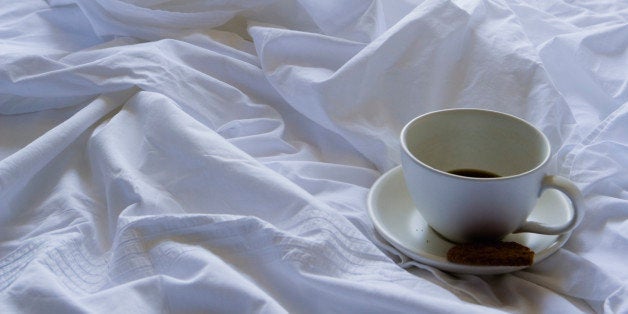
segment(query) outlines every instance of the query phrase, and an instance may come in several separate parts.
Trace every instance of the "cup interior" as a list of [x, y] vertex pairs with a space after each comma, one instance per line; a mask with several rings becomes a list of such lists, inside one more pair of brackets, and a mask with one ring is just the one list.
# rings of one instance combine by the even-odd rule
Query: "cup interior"
[[429, 113], [414, 119], [402, 130], [401, 139], [403, 149], [412, 156], [415, 161], [438, 171], [446, 172], [462, 169], [471, 169], [491, 172], [501, 177], [516, 176], [533, 170], [541, 166], [549, 158], [550, 150], [549, 142], [543, 134], [532, 125], [516, 117], [492, 111], [473, 109], [455, 109]]

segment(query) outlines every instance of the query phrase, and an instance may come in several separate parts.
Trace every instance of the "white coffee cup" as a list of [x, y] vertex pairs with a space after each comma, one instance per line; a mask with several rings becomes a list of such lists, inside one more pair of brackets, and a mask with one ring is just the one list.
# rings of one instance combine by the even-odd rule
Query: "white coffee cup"
[[[545, 234], [561, 234], [570, 231], [577, 226], [583, 215], [582, 195], [576, 186], [565, 178], [547, 174], [546, 170], [551, 151], [549, 142], [543, 133], [527, 122], [514, 116], [493, 111], [476, 109], [450, 109], [424, 114], [410, 121], [403, 129], [400, 136], [402, 151], [402, 167], [408, 190], [417, 208], [428, 224], [442, 236], [454, 242], [467, 242], [485, 240], [497, 240], [511, 233], [526, 232]], [[550, 226], [527, 220], [543, 190], [548, 188], [554, 188], [564, 193], [571, 200], [573, 213], [570, 220], [562, 225]], [[451, 174], [450, 170], [471, 169], [487, 171], [500, 176], [493, 178], [482, 178]]]

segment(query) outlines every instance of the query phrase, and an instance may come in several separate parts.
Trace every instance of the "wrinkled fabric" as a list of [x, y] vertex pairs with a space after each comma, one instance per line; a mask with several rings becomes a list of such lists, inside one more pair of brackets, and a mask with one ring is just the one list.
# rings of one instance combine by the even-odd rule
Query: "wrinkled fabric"
[[[628, 252], [628, 4], [620, 1], [418, 0], [377, 1], [373, 0], [322, 1], [297, 0], [227, 1], [113, 0], [0, 1], [0, 313], [187, 312], [246, 313], [517, 312], [576, 312], [627, 313]], [[376, 234], [366, 212], [367, 191], [379, 176], [399, 164], [399, 130], [413, 117], [430, 111], [456, 107], [493, 109], [521, 117], [541, 129], [552, 143], [552, 171], [573, 180], [585, 194], [585, 217], [563, 248], [545, 260], [523, 271], [497, 276], [452, 275], [408, 259]]]

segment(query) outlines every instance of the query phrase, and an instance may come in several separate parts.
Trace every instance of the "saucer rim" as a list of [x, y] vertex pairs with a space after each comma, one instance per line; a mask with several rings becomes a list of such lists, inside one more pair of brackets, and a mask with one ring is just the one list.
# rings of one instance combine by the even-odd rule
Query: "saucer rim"
[[[437, 255], [421, 251], [416, 252], [409, 248], [405, 247], [402, 243], [389, 233], [380, 220], [376, 219], [375, 210], [376, 212], [375, 199], [376, 192], [381, 190], [382, 185], [396, 175], [403, 175], [400, 165], [389, 170], [378, 178], [370, 188], [367, 199], [367, 211], [370, 219], [377, 233], [383, 237], [386, 241], [398, 250], [413, 260], [426, 265], [431, 266], [446, 272], [461, 274], [490, 275], [508, 273], [528, 268], [542, 261], [553, 254], [564, 245], [571, 235], [572, 231], [558, 235], [547, 235], [550, 236], [556, 236], [555, 240], [541, 250], [536, 251], [532, 265], [520, 266], [494, 266], [470, 265], [458, 264], [447, 261], [445, 256]], [[456, 243], [442, 239], [453, 246]], [[417, 211], [418, 215], [424, 220], [421, 214]]]

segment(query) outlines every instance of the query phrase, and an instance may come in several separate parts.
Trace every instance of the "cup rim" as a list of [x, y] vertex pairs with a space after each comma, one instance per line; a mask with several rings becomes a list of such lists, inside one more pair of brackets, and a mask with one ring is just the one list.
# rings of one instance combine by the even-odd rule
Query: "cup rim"
[[[403, 153], [410, 157], [413, 162], [429, 170], [452, 178], [475, 181], [494, 181], [507, 180], [515, 178], [522, 177], [535, 172], [544, 167], [549, 161], [551, 154], [551, 146], [547, 137], [540, 130], [530, 123], [520, 118], [510, 114], [493, 110], [474, 108], [450, 108], [425, 113], [418, 116], [409, 121], [402, 129], [400, 133], [400, 141]], [[535, 167], [526, 171], [512, 175], [489, 178], [483, 178], [462, 176], [449, 173], [435, 168], [421, 161], [409, 151], [406, 142], [406, 136], [408, 129], [420, 120], [428, 116], [445, 113], [446, 112], [457, 111], [480, 112], [484, 114], [489, 114], [501, 116], [522, 123], [533, 130], [541, 137], [546, 149], [545, 155], [542, 161], [538, 163]]]

